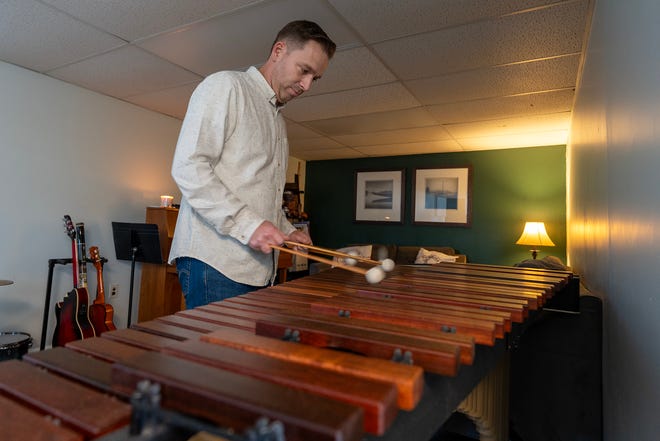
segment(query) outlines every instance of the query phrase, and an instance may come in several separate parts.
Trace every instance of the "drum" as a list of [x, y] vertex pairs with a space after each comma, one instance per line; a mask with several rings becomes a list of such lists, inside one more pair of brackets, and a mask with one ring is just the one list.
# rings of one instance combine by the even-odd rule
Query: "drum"
[[12, 359], [20, 359], [27, 353], [29, 348], [32, 346], [32, 339], [30, 334], [21, 332], [0, 332], [0, 361], [4, 361]]

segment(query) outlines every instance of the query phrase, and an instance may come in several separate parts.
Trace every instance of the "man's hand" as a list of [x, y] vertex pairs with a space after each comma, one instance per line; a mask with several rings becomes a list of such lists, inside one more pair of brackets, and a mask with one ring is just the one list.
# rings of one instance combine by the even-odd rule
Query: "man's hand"
[[273, 249], [269, 245], [282, 245], [285, 240], [287, 240], [287, 236], [270, 222], [265, 220], [255, 231], [248, 242], [248, 246], [253, 249], [260, 251], [266, 254], [270, 253]]
[[[286, 240], [299, 243], [308, 245], [312, 245], [312, 241], [309, 235], [302, 231], [296, 230], [289, 235]], [[300, 251], [306, 250], [302, 247], [294, 247]]]

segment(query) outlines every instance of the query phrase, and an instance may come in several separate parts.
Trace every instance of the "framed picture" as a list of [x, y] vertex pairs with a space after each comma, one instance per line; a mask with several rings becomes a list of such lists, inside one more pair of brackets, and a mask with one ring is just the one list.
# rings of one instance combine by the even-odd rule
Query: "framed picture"
[[371, 171], [359, 170], [355, 172], [355, 206], [354, 221], [369, 223], [403, 223], [404, 191], [404, 169], [397, 170]]
[[413, 184], [413, 224], [456, 226], [470, 226], [471, 222], [471, 166], [457, 167], [416, 169]]

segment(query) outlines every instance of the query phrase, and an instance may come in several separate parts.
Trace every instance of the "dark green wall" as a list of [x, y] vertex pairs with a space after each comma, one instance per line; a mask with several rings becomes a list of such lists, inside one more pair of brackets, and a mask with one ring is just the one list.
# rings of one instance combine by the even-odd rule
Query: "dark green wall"
[[[309, 161], [306, 167], [305, 209], [310, 216], [312, 237], [316, 245], [335, 248], [358, 243], [377, 243], [406, 245], [451, 246], [462, 254], [466, 254], [469, 262], [509, 265], [531, 257], [528, 246], [514, 245], [521, 233], [526, 220], [544, 222], [549, 235], [557, 246], [540, 249], [539, 258], [552, 254], [566, 263], [566, 171], [565, 146], [527, 148], [359, 159], [320, 161]], [[472, 165], [472, 222], [470, 227], [419, 226], [412, 224], [411, 197], [414, 168]], [[405, 202], [404, 223], [400, 225], [368, 224], [353, 223], [354, 203], [354, 170], [380, 170], [405, 168]]]

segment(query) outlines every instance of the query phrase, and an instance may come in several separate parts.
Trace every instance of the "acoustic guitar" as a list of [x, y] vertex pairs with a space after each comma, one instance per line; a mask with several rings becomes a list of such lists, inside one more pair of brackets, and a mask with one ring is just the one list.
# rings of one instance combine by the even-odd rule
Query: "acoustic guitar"
[[65, 229], [72, 242], [72, 260], [74, 289], [67, 294], [62, 301], [57, 303], [55, 307], [55, 313], [57, 321], [53, 338], [53, 346], [62, 346], [71, 341], [92, 337], [96, 335], [93, 327], [89, 318], [89, 297], [86, 286], [86, 264], [79, 259], [85, 259], [84, 255], [80, 256], [79, 252], [84, 249], [84, 224], [79, 224], [75, 228], [69, 215], [64, 215]]
[[103, 264], [98, 247], [92, 246], [89, 250], [90, 258], [96, 270], [97, 280], [97, 289], [95, 299], [90, 307], [90, 318], [97, 336], [102, 334], [103, 332], [117, 329], [113, 322], [113, 317], [114, 311], [113, 306], [105, 302], [105, 294], [103, 276]]

